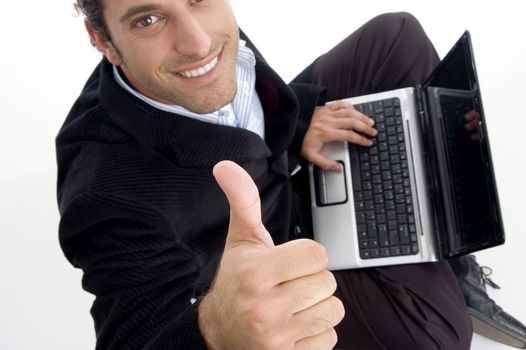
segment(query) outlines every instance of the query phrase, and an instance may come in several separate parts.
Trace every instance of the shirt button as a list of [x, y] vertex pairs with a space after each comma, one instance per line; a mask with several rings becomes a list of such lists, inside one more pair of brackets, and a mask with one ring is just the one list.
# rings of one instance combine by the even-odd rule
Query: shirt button
[[219, 117], [227, 117], [229, 116], [229, 112], [225, 110], [220, 110], [219, 113]]

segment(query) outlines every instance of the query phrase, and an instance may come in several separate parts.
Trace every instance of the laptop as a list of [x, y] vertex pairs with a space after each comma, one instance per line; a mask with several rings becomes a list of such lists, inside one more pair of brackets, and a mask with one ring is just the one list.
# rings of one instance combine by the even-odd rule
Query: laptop
[[482, 103], [470, 36], [467, 30], [426, 80], [417, 86], [345, 99], [362, 112], [374, 119], [378, 135], [372, 139], [375, 144], [371, 147], [364, 147], [342, 142], [327, 143], [321, 151], [324, 155], [341, 163], [343, 170], [339, 172], [326, 171], [311, 164], [309, 169], [314, 239], [327, 249], [329, 257], [329, 269], [334, 270], [437, 261], [504, 244], [504, 232]]

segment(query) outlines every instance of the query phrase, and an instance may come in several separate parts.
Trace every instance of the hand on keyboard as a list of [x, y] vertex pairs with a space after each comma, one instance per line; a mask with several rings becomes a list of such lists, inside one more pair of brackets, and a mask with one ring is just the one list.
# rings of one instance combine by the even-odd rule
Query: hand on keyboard
[[338, 101], [324, 106], [316, 107], [309, 127], [303, 141], [301, 153], [309, 161], [323, 169], [328, 170], [341, 171], [341, 164], [324, 156], [320, 152], [324, 144], [336, 141], [344, 141], [363, 146], [370, 146], [374, 143], [366, 136], [373, 137], [377, 135], [377, 130], [373, 129], [374, 120], [368, 117], [354, 108], [352, 104], [342, 101]]

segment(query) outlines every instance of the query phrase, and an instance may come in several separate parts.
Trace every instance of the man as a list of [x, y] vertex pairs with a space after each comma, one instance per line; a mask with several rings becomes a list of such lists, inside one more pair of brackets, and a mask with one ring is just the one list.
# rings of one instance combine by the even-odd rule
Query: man
[[[327, 257], [323, 248], [312, 240], [298, 239], [309, 235], [309, 218], [306, 209], [305, 167], [294, 176], [303, 158], [327, 169], [338, 170], [338, 165], [319, 155], [322, 144], [340, 139], [368, 147], [376, 132], [370, 119], [344, 102], [324, 106], [323, 101], [418, 82], [436, 65], [437, 55], [416, 20], [407, 14], [381, 16], [366, 25], [334, 50], [349, 50], [359, 36], [378, 39], [369, 47], [356, 47], [356, 52], [367, 52], [364, 57], [328, 53], [288, 86], [273, 72], [249, 40], [240, 32], [227, 0], [84, 0], [77, 3], [87, 17], [86, 27], [92, 41], [105, 57], [91, 76], [57, 137], [59, 204], [61, 213], [60, 240], [68, 260], [84, 270], [83, 287], [97, 296], [91, 311], [95, 321], [98, 349], [331, 349], [337, 341], [340, 349], [406, 349], [468, 349], [472, 330], [460, 289], [447, 262], [330, 273], [326, 269]], [[350, 86], [336, 85], [334, 65], [359, 73]], [[413, 56], [401, 55], [408, 44], [417, 49]], [[394, 59], [386, 59], [387, 49], [394, 51]]]

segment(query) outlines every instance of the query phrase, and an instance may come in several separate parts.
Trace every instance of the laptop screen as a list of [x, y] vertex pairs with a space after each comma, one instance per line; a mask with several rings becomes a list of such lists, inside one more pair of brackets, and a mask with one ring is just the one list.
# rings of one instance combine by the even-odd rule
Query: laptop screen
[[469, 34], [467, 31], [431, 75], [424, 87], [428, 101], [430, 123], [432, 127], [438, 179], [435, 179], [435, 201], [441, 212], [438, 219], [440, 231], [445, 232], [440, 242], [442, 253], [447, 257], [482, 249], [503, 243], [504, 236], [484, 116]]

